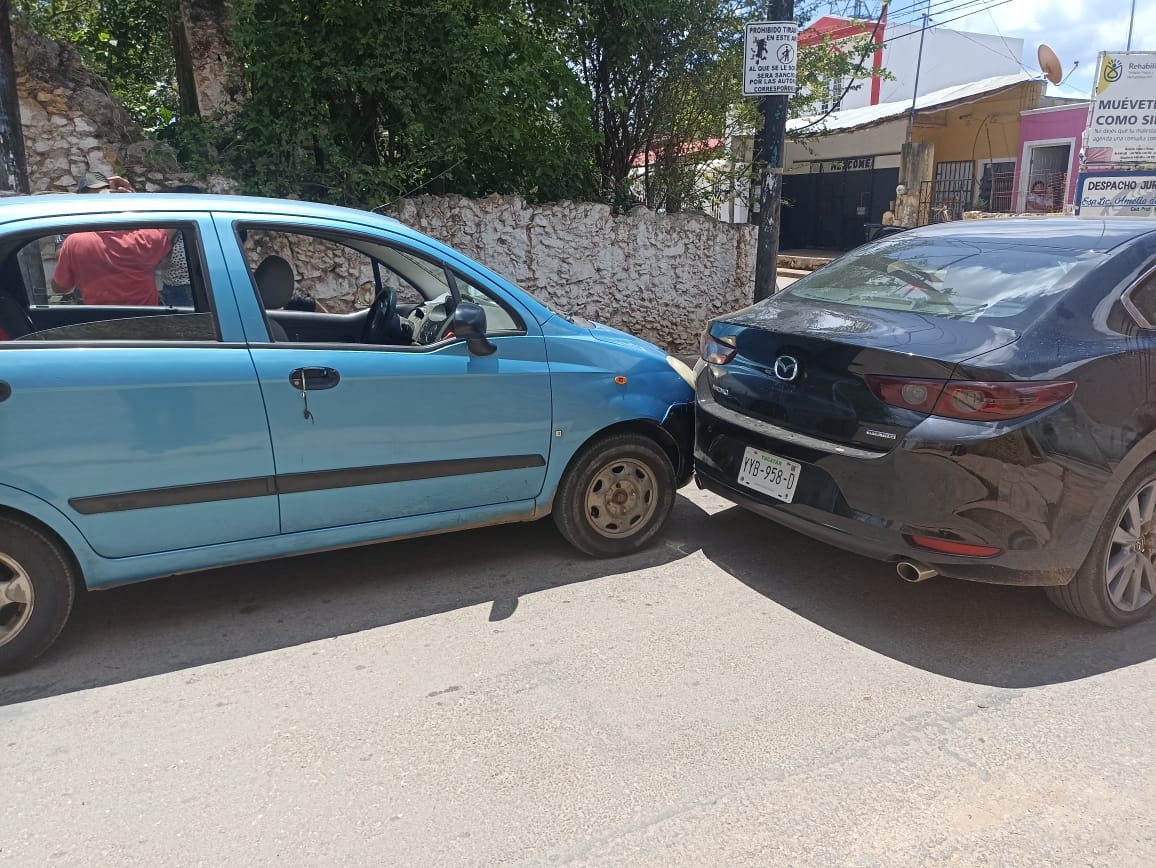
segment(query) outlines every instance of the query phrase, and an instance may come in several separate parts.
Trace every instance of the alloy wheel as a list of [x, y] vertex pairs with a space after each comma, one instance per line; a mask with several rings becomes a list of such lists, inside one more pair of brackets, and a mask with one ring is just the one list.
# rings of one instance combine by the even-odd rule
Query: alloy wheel
[[4, 553], [0, 553], [0, 647], [18, 636], [27, 624], [32, 614], [35, 601], [35, 593], [31, 578], [19, 563]]
[[1147, 606], [1156, 596], [1156, 480], [1151, 480], [1141, 487], [1127, 503], [1119, 518], [1107, 551], [1104, 573], [1108, 596], [1114, 606], [1124, 612], [1134, 612]]

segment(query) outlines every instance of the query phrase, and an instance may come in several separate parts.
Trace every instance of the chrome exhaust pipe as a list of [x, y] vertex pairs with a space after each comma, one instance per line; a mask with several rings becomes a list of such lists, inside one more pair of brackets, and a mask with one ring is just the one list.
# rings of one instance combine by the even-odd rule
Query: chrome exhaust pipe
[[904, 560], [897, 563], [896, 568], [898, 575], [905, 581], [911, 583], [919, 583], [928, 580], [937, 576], [939, 571], [926, 565], [912, 561]]

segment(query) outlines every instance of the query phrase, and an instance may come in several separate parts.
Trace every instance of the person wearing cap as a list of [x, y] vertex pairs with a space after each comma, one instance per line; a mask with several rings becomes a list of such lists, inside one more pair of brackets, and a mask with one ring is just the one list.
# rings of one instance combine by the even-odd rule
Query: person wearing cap
[[117, 175], [107, 176], [99, 172], [93, 172], [85, 175], [78, 185], [77, 192], [81, 194], [114, 192], [119, 193], [135, 191], [130, 182], [126, 179]]
[[[54, 292], [64, 295], [78, 289], [81, 304], [97, 305], [156, 306], [159, 300], [154, 270], [170, 252], [176, 230], [151, 228], [73, 233], [65, 237], [59, 251], [52, 282]], [[78, 193], [134, 192], [131, 184], [122, 177], [90, 173], [83, 178], [78, 188]]]
[[[113, 192], [122, 193], [135, 191], [130, 182], [126, 179], [118, 175], [108, 176], [98, 172], [93, 172], [85, 175], [78, 184], [77, 193], [82, 194], [107, 193]], [[57, 251], [61, 248], [66, 236], [58, 233], [54, 238], [54, 246]]]
[[142, 229], [81, 232], [68, 235], [60, 249], [52, 281], [54, 292], [63, 295], [79, 289], [81, 304], [90, 305], [158, 306], [159, 298], [154, 271], [170, 250], [176, 229], [142, 228]]

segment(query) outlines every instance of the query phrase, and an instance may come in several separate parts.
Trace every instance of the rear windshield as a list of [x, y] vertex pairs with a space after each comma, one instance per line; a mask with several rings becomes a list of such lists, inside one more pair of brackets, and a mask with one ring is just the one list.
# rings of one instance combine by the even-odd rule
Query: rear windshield
[[796, 298], [862, 307], [910, 310], [925, 314], [970, 320], [1011, 318], [1017, 316], [1039, 301], [1065, 291], [1104, 257], [1098, 254], [1010, 244], [1006, 242], [906, 237], [876, 243], [854, 251], [796, 282], [784, 292]]

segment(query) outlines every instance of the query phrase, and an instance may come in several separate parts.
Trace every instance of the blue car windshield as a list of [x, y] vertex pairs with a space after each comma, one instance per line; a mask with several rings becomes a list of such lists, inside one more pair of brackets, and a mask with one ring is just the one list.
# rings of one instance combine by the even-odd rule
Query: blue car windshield
[[1007, 241], [906, 237], [875, 243], [848, 254], [792, 284], [781, 296], [862, 307], [904, 310], [971, 321], [1015, 317], [1040, 301], [1065, 291], [1103, 259], [1103, 255], [1039, 246], [1027, 246]]

